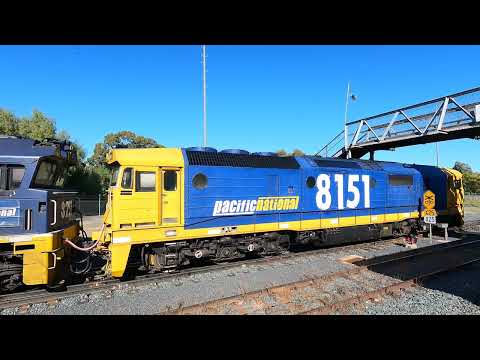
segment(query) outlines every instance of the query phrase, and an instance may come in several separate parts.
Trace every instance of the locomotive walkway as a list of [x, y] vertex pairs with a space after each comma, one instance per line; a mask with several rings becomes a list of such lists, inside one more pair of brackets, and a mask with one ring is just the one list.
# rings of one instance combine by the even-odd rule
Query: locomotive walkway
[[344, 130], [336, 136], [316, 154], [327, 157], [346, 158], [360, 158], [369, 153], [372, 160], [375, 151], [382, 150], [391, 150], [400, 147], [444, 141], [466, 138], [476, 139], [480, 138], [480, 87], [472, 89], [427, 101], [347, 123]]

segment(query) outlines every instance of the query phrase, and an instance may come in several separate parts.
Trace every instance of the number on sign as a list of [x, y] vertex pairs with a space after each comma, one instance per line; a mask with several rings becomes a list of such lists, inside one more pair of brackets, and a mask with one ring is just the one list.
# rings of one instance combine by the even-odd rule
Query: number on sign
[[424, 222], [428, 224], [436, 224], [436, 216], [425, 216], [424, 218]]
[[[355, 183], [360, 182], [360, 175], [355, 174], [353, 175], [348, 175], [347, 184], [347, 199], [345, 204], [344, 186], [343, 188], [344, 180], [344, 174], [334, 174], [334, 181], [337, 187], [337, 201], [338, 209], [343, 209], [346, 207], [352, 209], [357, 208], [360, 202], [361, 197], [360, 190]], [[331, 183], [330, 176], [326, 174], [320, 174], [317, 178], [316, 185], [318, 189], [316, 196], [317, 207], [322, 210], [327, 210], [331, 207], [332, 197], [330, 189]], [[363, 183], [364, 197], [364, 208], [370, 208], [370, 175], [361, 175], [361, 182]], [[353, 194], [353, 199], [348, 198], [350, 193]]]

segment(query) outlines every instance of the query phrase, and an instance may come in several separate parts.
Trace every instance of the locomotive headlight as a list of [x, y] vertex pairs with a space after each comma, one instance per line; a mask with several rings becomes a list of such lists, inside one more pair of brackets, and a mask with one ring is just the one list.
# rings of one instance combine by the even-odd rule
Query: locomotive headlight
[[165, 232], [165, 236], [176, 236], [176, 230], [166, 230]]

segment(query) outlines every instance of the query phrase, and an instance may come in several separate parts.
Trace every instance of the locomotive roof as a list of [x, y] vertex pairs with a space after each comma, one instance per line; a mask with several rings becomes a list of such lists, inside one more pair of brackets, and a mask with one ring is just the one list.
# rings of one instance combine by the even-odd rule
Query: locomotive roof
[[184, 163], [183, 156], [180, 148], [157, 148], [135, 149], [130, 149], [112, 149], [107, 155], [107, 163], [112, 164], [117, 162], [122, 165], [157, 166], [160, 164], [163, 166], [184, 167]]
[[[246, 167], [251, 167], [289, 169], [297, 169], [301, 167], [328, 167], [373, 170], [395, 170], [413, 167], [411, 165], [392, 162], [363, 160], [359, 159], [348, 159], [326, 158], [318, 156], [310, 156], [290, 157], [268, 156], [253, 154], [239, 154], [195, 151], [179, 148], [148, 148], [140, 149], [122, 148], [111, 150], [107, 155], [107, 163], [112, 164], [117, 163], [121, 165], [156, 166], [162, 165], [163, 166], [182, 167], [186, 164], [192, 165], [213, 166]], [[185, 160], [183, 154], [183, 149], [185, 152]]]
[[39, 144], [39, 142], [32, 139], [23, 138], [5, 137], [0, 137], [0, 156], [7, 157], [38, 157], [59, 155], [57, 152], [57, 146], [53, 145], [43, 145]]

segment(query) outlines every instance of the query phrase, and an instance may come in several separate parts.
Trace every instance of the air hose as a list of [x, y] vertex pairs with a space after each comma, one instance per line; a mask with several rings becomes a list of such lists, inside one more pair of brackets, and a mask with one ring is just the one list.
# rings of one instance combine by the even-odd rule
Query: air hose
[[[72, 242], [67, 238], [66, 239], [65, 237], [64, 242], [73, 248], [79, 251], [88, 252], [94, 249], [97, 245], [99, 241], [100, 240], [96, 240], [95, 243], [90, 246], [85, 248], [77, 246], [77, 245]], [[87, 237], [87, 235], [83, 228], [83, 217], [80, 211], [76, 211], [80, 214], [81, 223], [81, 227], [80, 230], [82, 234], [82, 236], [85, 240]], [[99, 239], [101, 239], [104, 232], [105, 226], [105, 222], [103, 222], [100, 234]], [[106, 211], [104, 215], [105, 216], [107, 216], [109, 211], [110, 211], [110, 207], [107, 207]]]

